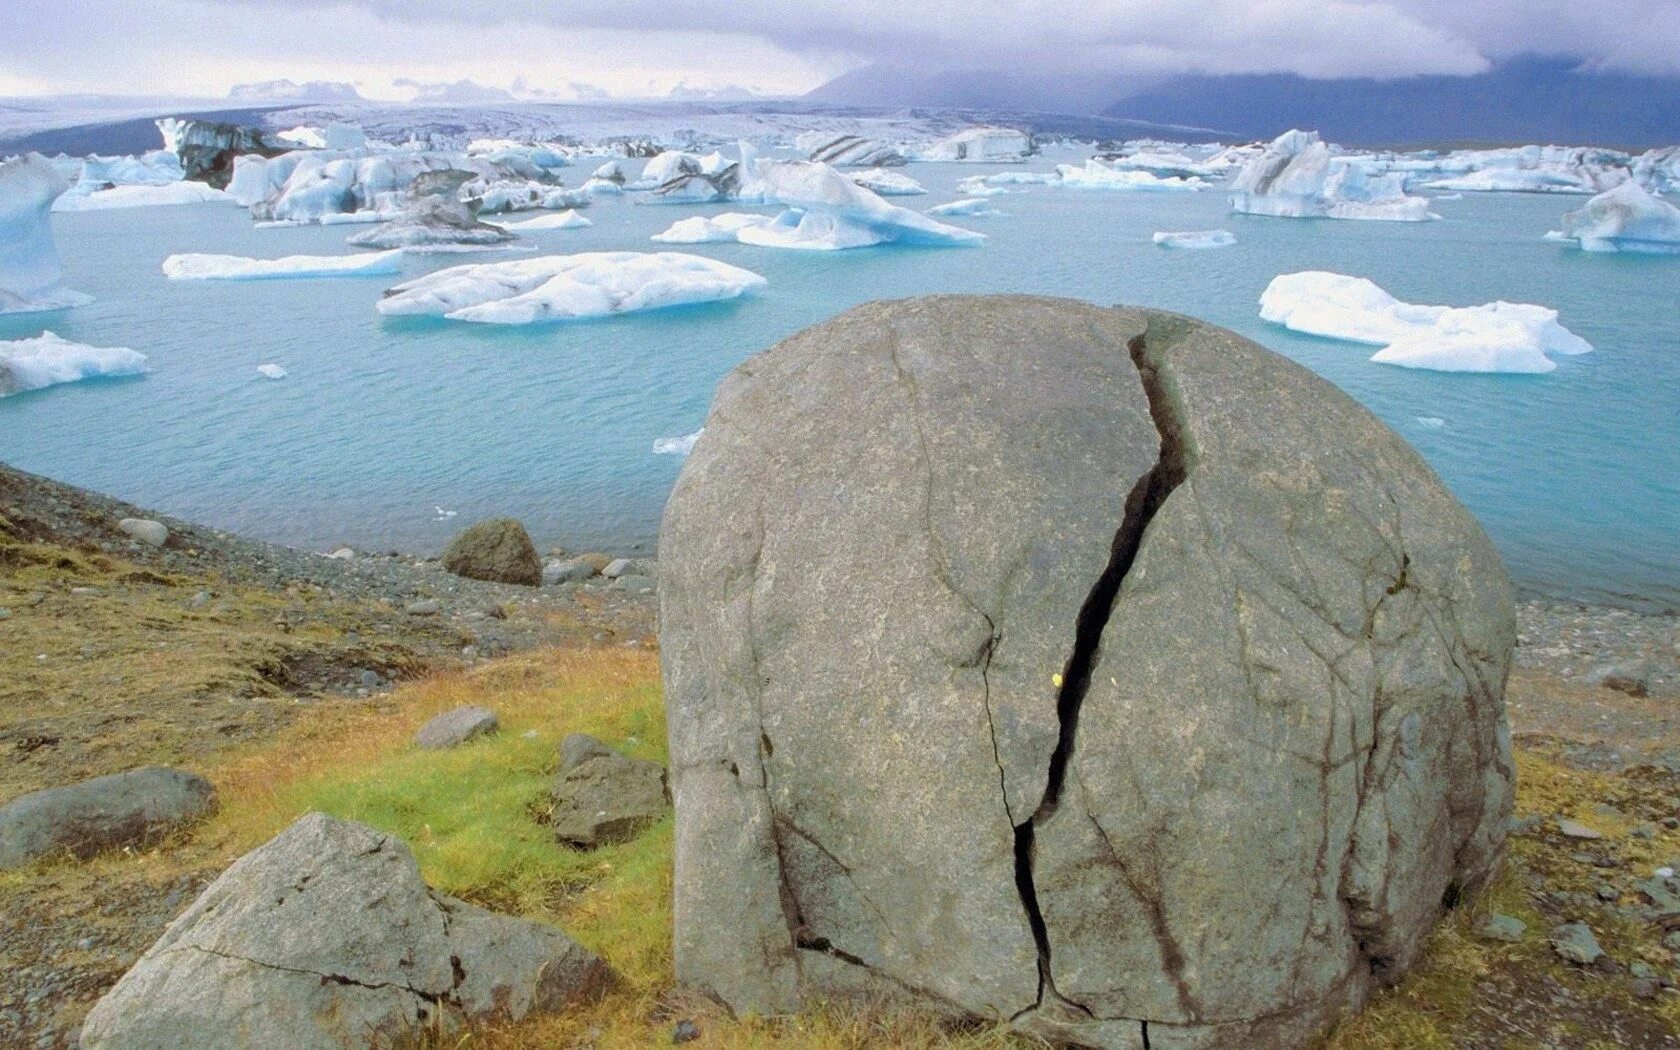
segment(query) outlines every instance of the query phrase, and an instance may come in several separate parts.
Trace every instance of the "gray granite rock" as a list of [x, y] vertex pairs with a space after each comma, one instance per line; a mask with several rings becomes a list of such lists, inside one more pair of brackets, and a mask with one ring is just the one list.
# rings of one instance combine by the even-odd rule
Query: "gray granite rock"
[[215, 788], [201, 776], [175, 769], [149, 767], [25, 794], [0, 807], [0, 870], [15, 868], [54, 854], [66, 854], [85, 859], [107, 849], [147, 845], [209, 813], [215, 806]]
[[566, 583], [583, 581], [596, 575], [595, 569], [590, 565], [577, 559], [552, 560], [543, 564], [542, 577], [542, 584], [546, 586], [554, 586]]
[[1592, 965], [1604, 954], [1593, 932], [1585, 923], [1576, 921], [1559, 925], [1552, 930], [1549, 940], [1554, 952], [1563, 959], [1582, 965]]
[[439, 750], [453, 748], [477, 737], [498, 732], [499, 722], [494, 712], [480, 706], [468, 705], [440, 714], [427, 722], [417, 731], [414, 740], [416, 746], [426, 750]]
[[404, 1044], [428, 1031], [449, 1031], [463, 1020], [512, 1021], [534, 1012], [554, 1012], [599, 994], [613, 979], [607, 965], [555, 927], [491, 913], [428, 889], [406, 844], [369, 827], [312, 813], [228, 869], [174, 923], [90, 1012], [80, 1038], [84, 1050], [167, 1047], [171, 1050], [209, 1050], [237, 1046], [323, 1050]]
[[1515, 633], [1508, 582], [1488, 539], [1410, 447], [1357, 404], [1309, 372], [1228, 332], [1175, 316], [1028, 297], [941, 297], [861, 306], [747, 361], [726, 379], [669, 502], [661, 534], [661, 636], [677, 818], [675, 948], [677, 976], [739, 1009], [772, 1013], [890, 985], [939, 1010], [1006, 1022], [1055, 1041], [1113, 1047], [1150, 1046], [1297, 1046], [1411, 965], [1445, 901], [1473, 895], [1494, 869], [1507, 833], [1512, 772], [1502, 693]]
[[1527, 928], [1525, 923], [1512, 916], [1491, 912], [1477, 927], [1477, 932], [1484, 938], [1512, 943], [1520, 943]]
[[657, 764], [624, 756], [585, 734], [571, 734], [562, 743], [562, 766], [552, 790], [551, 825], [558, 840], [569, 845], [586, 848], [627, 841], [661, 818], [670, 807], [665, 768]]

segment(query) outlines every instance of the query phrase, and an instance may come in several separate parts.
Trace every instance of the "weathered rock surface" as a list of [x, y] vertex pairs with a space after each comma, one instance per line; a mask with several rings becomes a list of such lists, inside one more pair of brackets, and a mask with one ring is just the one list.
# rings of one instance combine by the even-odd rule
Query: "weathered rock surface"
[[1411, 964], [1442, 906], [1477, 891], [1499, 862], [1510, 809], [1512, 770], [1502, 696], [1515, 630], [1507, 579], [1482, 531], [1403, 440], [1326, 382], [1232, 333], [1173, 315], [1026, 297], [939, 297], [859, 307], [746, 362], [726, 379], [668, 505], [660, 539], [661, 631], [677, 820], [675, 959], [679, 978], [747, 1011], [791, 1011], [807, 997], [897, 989], [939, 1009], [1013, 1023], [1051, 1038], [1102, 1047], [1295, 1046]]
[[562, 743], [562, 765], [552, 791], [551, 825], [560, 842], [585, 848], [627, 841], [662, 817], [670, 805], [665, 769], [658, 764], [622, 755], [587, 734], [570, 734]]
[[423, 725], [416, 733], [414, 740], [416, 746], [425, 750], [442, 750], [458, 746], [480, 736], [495, 733], [499, 728], [499, 720], [493, 712], [481, 706], [465, 705], [436, 716]]
[[153, 519], [124, 518], [118, 522], [119, 530], [137, 541], [153, 547], [162, 547], [166, 544], [169, 534], [167, 527]]
[[0, 807], [0, 870], [19, 867], [59, 852], [85, 859], [107, 849], [147, 845], [209, 813], [215, 805], [215, 792], [210, 782], [195, 774], [169, 768], [149, 767], [26, 794]]
[[612, 979], [607, 965], [552, 926], [493, 914], [428, 889], [406, 844], [365, 826], [313, 813], [228, 868], [90, 1012], [80, 1039], [83, 1048], [210, 1050], [234, 1046], [329, 1050], [394, 1045], [436, 1025], [446, 1030], [465, 1020], [514, 1020], [536, 1011], [555, 1011], [598, 994]]
[[542, 580], [542, 563], [527, 532], [518, 520], [510, 518], [496, 518], [477, 523], [460, 533], [443, 553], [443, 564], [449, 572], [468, 578], [494, 582], [540, 587]]

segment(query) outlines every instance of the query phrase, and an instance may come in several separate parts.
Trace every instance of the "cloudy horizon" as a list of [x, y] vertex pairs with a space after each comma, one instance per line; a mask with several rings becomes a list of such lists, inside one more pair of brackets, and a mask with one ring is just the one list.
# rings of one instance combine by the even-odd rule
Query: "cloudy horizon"
[[1076, 0], [931, 0], [914, 8], [884, 0], [824, 1], [795, 5], [775, 0], [697, 0], [678, 9], [636, 0], [581, 0], [563, 6], [525, 0], [162, 0], [141, 7], [122, 0], [66, 0], [59, 4], [9, 12], [7, 33], [0, 35], [0, 95], [90, 93], [224, 97], [234, 85], [284, 79], [352, 83], [369, 99], [406, 99], [430, 86], [461, 82], [538, 97], [648, 97], [735, 87], [766, 95], [796, 95], [869, 63], [913, 64], [920, 69], [978, 69], [1107, 75], [1287, 72], [1311, 77], [1469, 75], [1521, 53], [1567, 58], [1589, 69], [1661, 75], [1680, 74], [1680, 5], [1668, 0], [1609, 0], [1589, 8], [1559, 0], [1495, 0], [1474, 6], [1435, 0], [1220, 0], [1170, 7], [1142, 0], [1081, 3]]

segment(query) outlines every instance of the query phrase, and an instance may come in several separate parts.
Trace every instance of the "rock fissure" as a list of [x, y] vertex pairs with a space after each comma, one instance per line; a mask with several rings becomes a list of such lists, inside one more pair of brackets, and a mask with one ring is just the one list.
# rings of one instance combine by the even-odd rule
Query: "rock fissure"
[[202, 945], [188, 944], [170, 950], [175, 951], [192, 951], [276, 971], [317, 978], [326, 982], [378, 991], [394, 990], [411, 994], [422, 1000], [435, 1005], [443, 1005], [449, 998], [447, 994], [427, 992], [405, 983], [360, 980], [347, 975], [286, 966], [233, 953], [219, 951]]
[[[1016, 884], [1038, 951], [1039, 988], [1037, 1005], [1043, 1005], [1047, 993], [1060, 1002], [1091, 1014], [1087, 1008], [1064, 997], [1056, 988], [1051, 967], [1052, 948], [1034, 877], [1034, 843], [1037, 829], [1054, 815], [1059, 805], [1077, 735], [1080, 712], [1100, 650], [1101, 637], [1110, 620], [1123, 583], [1133, 567], [1149, 525], [1168, 497], [1187, 478], [1194, 455], [1186, 430], [1181, 397], [1164, 367], [1163, 352], [1182, 335], [1183, 322], [1151, 317], [1144, 332], [1129, 341], [1127, 348], [1140, 379], [1160, 441], [1157, 462], [1136, 482], [1125, 500], [1122, 520], [1112, 542], [1109, 562], [1088, 594], [1076, 619], [1074, 645], [1065, 665], [1057, 697], [1058, 741], [1050, 760], [1044, 796], [1031, 817], [1015, 826], [1014, 845]], [[1173, 969], [1170, 937], [1158, 927], [1156, 933], [1169, 969]], [[1173, 974], [1183, 999], [1185, 988], [1181, 975]]]

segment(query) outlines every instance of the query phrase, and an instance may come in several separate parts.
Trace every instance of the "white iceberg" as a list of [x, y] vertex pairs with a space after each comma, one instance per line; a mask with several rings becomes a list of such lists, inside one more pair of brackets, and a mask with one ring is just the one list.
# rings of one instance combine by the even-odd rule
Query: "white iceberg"
[[833, 138], [807, 150], [808, 159], [838, 167], [855, 167], [874, 168], [906, 164], [906, 158], [893, 146], [857, 135], [844, 135], [837, 138]]
[[743, 178], [739, 195], [741, 201], [783, 205], [787, 209], [768, 224], [742, 226], [738, 231], [739, 242], [760, 246], [810, 250], [835, 250], [889, 243], [929, 246], [978, 246], [986, 241], [983, 234], [948, 225], [912, 210], [888, 203], [878, 195], [850, 181], [829, 165], [806, 161], [755, 160], [749, 157], [741, 163], [753, 173]]
[[1281, 135], [1239, 172], [1231, 187], [1230, 206], [1233, 212], [1279, 217], [1391, 221], [1426, 221], [1437, 217], [1430, 211], [1428, 200], [1405, 195], [1403, 176], [1396, 174], [1372, 175], [1363, 167], [1333, 156], [1316, 132], [1291, 131]]
[[52, 210], [62, 212], [85, 211], [160, 206], [177, 206], [207, 203], [238, 204], [237, 200], [228, 193], [199, 182], [181, 181], [157, 185], [120, 185], [84, 194], [65, 194], [54, 205]]
[[626, 189], [654, 189], [682, 175], [703, 173], [703, 159], [697, 155], [683, 151], [664, 151], [649, 160], [638, 178], [633, 182], [625, 184]]
[[21, 392], [94, 377], [136, 375], [145, 371], [146, 356], [128, 348], [102, 348], [65, 340], [49, 331], [36, 338], [0, 342], [0, 397]]
[[1260, 300], [1262, 319], [1303, 334], [1384, 347], [1370, 358], [1376, 362], [1442, 371], [1544, 373], [1557, 367], [1547, 354], [1575, 355], [1592, 351], [1592, 345], [1560, 324], [1557, 311], [1540, 305], [1499, 302], [1466, 308], [1412, 304], [1399, 301], [1368, 279], [1320, 271], [1309, 271], [1278, 276], [1268, 286]]
[[986, 176], [975, 175], [959, 180], [956, 187], [958, 192], [968, 197], [987, 197], [1008, 194], [1012, 191], [1000, 185], [993, 185]]
[[1063, 164], [1057, 167], [1057, 177], [1043, 180], [1047, 185], [1078, 189], [1159, 192], [1164, 191], [1196, 191], [1208, 188], [1210, 184], [1196, 177], [1162, 176], [1146, 170], [1115, 169], [1094, 158], [1079, 166]]
[[882, 196], [903, 196], [922, 195], [928, 192], [924, 186], [914, 179], [901, 173], [878, 168], [867, 168], [845, 172], [845, 176], [854, 183]]
[[1230, 231], [1219, 229], [1203, 231], [1167, 231], [1155, 232], [1152, 237], [1152, 243], [1166, 248], [1200, 250], [1230, 246], [1236, 244], [1236, 239]]
[[595, 252], [448, 268], [390, 288], [376, 307], [384, 315], [431, 315], [477, 323], [510, 324], [573, 320], [736, 298], [768, 283], [760, 275], [707, 258], [681, 253]]
[[1032, 136], [1017, 129], [996, 127], [978, 127], [964, 130], [949, 136], [920, 151], [916, 158], [923, 161], [944, 162], [998, 163], [1018, 162], [1034, 152]]
[[273, 363], [265, 363], [257, 367], [257, 372], [264, 377], [273, 380], [278, 380], [286, 378], [288, 374], [286, 370], [280, 365]]
[[697, 216], [678, 221], [661, 233], [652, 236], [651, 240], [659, 243], [686, 244], [732, 242], [737, 241], [740, 230], [748, 226], [764, 225], [771, 221], [771, 216], [759, 214], [731, 212], [710, 216]]
[[120, 185], [161, 185], [181, 181], [185, 176], [178, 155], [164, 150], [154, 150], [139, 156], [109, 156], [89, 155], [81, 161], [73, 192], [84, 194]]
[[1595, 197], [1579, 209], [1565, 214], [1561, 230], [1548, 235], [1550, 239], [1574, 241], [1582, 251], [1610, 253], [1680, 254], [1680, 209], [1647, 191], [1635, 181], [1630, 181]]
[[[1392, 165], [1402, 170], [1413, 170], [1413, 178], [1429, 189], [1465, 192], [1506, 192], [1596, 194], [1615, 187], [1632, 176], [1633, 159], [1626, 153], [1598, 148], [1532, 145], [1494, 150], [1456, 151], [1442, 158], [1402, 159]], [[1431, 170], [1447, 177], [1426, 179]]]
[[930, 207], [926, 214], [943, 216], [994, 217], [1008, 214], [991, 206], [989, 201], [983, 197], [974, 197], [961, 199]]
[[172, 280], [251, 280], [386, 275], [400, 273], [401, 250], [338, 256], [293, 255], [274, 259], [261, 259], [215, 254], [177, 254], [167, 257], [162, 264], [163, 273]]
[[1680, 145], [1650, 150], [1634, 159], [1631, 169], [1632, 178], [1654, 194], [1680, 192]]
[[653, 443], [652, 452], [658, 455], [673, 455], [686, 456], [690, 454], [694, 446], [703, 433], [703, 429], [681, 437], [656, 439]]
[[88, 303], [91, 297], [61, 287], [62, 270], [51, 227], [52, 204], [69, 188], [65, 177], [37, 153], [0, 163], [0, 314], [54, 310]]
[[492, 223], [508, 230], [523, 231], [571, 229], [593, 226], [593, 221], [572, 209], [568, 209], [557, 213], [543, 215], [524, 221]]

